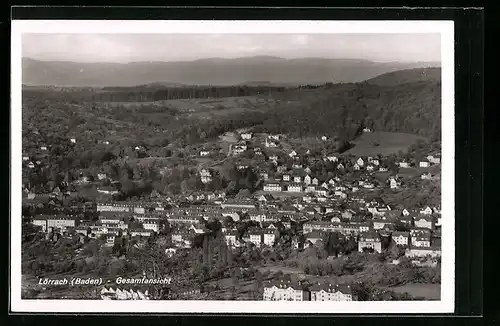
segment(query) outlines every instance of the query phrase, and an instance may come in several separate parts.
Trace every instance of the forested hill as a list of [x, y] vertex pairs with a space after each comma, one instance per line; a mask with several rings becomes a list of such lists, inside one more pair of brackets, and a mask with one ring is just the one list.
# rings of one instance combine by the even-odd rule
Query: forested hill
[[383, 86], [392, 86], [423, 81], [427, 81], [434, 82], [441, 80], [441, 68], [437, 67], [428, 68], [408, 69], [394, 72], [386, 73], [366, 81], [369, 84]]
[[230, 59], [211, 59], [180, 62], [137, 62], [125, 64], [115, 63], [86, 63], [41, 61], [25, 58], [22, 64], [23, 84], [28, 85], [84, 86], [101, 87], [110, 86], [117, 87], [143, 85], [154, 83], [197, 85], [239, 85], [254, 81], [265, 81], [266, 85], [273, 84], [283, 85], [312, 84], [319, 84], [327, 82], [360, 82], [388, 72], [406, 69], [434, 66], [440, 66], [440, 63], [402, 63], [398, 62], [380, 63], [365, 60], [312, 58], [290, 59], [257, 57]]

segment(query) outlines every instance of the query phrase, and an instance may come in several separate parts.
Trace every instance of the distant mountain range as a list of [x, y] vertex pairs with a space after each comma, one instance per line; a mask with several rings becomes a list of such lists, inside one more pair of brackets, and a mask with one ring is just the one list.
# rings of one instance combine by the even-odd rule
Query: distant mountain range
[[394, 86], [408, 83], [421, 82], [441, 82], [441, 68], [434, 67], [432, 68], [408, 69], [383, 74], [371, 79], [365, 81], [369, 84], [381, 86]]
[[366, 60], [350, 59], [336, 59], [314, 58], [288, 59], [264, 56], [231, 59], [213, 58], [190, 61], [168, 62], [96, 63], [86, 63], [51, 61], [41, 61], [28, 58], [22, 58], [23, 85], [31, 86], [52, 85], [56, 86], [95, 87], [104, 87], [111, 86], [122, 87], [152, 84], [156, 86], [163, 85], [171, 87], [187, 85], [276, 85], [288, 85], [321, 84], [326, 82], [343, 83], [364, 81], [386, 73], [408, 69], [434, 67], [440, 67], [440, 62], [423, 62], [403, 63], [399, 62], [379, 63]]

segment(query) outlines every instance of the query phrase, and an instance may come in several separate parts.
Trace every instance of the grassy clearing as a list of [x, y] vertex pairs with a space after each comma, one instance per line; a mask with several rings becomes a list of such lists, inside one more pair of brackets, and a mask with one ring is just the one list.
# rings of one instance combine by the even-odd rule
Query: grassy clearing
[[430, 300], [440, 300], [441, 294], [440, 295], [441, 289], [441, 284], [424, 284], [416, 283], [414, 284], [408, 284], [401, 286], [390, 288], [392, 290], [396, 292], [401, 293], [408, 292], [411, 296], [416, 297], [421, 297]]
[[[420, 139], [425, 140], [425, 138], [417, 135], [404, 133], [384, 132], [371, 132], [365, 133], [352, 142], [356, 145], [355, 146], [343, 154], [349, 154], [357, 156], [371, 156], [379, 154], [382, 155], [388, 155], [396, 153], [401, 150], [401, 151], [406, 152], [409, 146], [415, 143]], [[374, 146], [375, 141], [380, 146]]]

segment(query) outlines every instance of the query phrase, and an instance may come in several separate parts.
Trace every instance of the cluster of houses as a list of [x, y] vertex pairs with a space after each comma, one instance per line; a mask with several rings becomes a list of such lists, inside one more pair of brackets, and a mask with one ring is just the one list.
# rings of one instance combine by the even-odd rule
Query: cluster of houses
[[[293, 223], [303, 237], [296, 236], [292, 240], [293, 247], [298, 249], [308, 245], [314, 245], [325, 238], [327, 232], [338, 232], [347, 237], [352, 237], [357, 240], [359, 250], [372, 249], [377, 252], [382, 252], [382, 237], [391, 237], [396, 244], [408, 248], [407, 255], [411, 257], [422, 256], [440, 256], [440, 239], [441, 216], [439, 207], [427, 207], [415, 210], [405, 209], [394, 209], [379, 198], [367, 201], [359, 197], [350, 197], [350, 209], [341, 209], [335, 205], [335, 198], [323, 201], [296, 200], [289, 204], [276, 200], [271, 195], [261, 195], [254, 199], [221, 199], [218, 203], [183, 206], [167, 206], [157, 202], [100, 202], [91, 207], [86, 204], [86, 209], [94, 208], [98, 214], [98, 221], [82, 221], [79, 216], [57, 215], [38, 215], [33, 218], [33, 224], [40, 226], [43, 232], [66, 231], [71, 228], [77, 233], [94, 238], [105, 236], [109, 245], [113, 245], [117, 236], [124, 235], [146, 237], [163, 230], [165, 222], [174, 227], [170, 235], [173, 243], [178, 247], [190, 247], [193, 237], [198, 234], [207, 232], [204, 221], [219, 220], [223, 226], [222, 231], [228, 246], [236, 247], [251, 243], [258, 247], [264, 246], [272, 247], [280, 237], [280, 231], [292, 228]], [[229, 217], [233, 222], [242, 221], [253, 221], [255, 226], [251, 227], [243, 234], [239, 234], [235, 227], [226, 227], [225, 222]], [[395, 229], [399, 225], [404, 225], [409, 232], [400, 232]]]
[[[195, 235], [207, 232], [205, 221], [218, 220], [222, 222], [222, 232], [229, 247], [245, 246], [250, 243], [257, 247], [272, 247], [280, 240], [281, 231], [293, 228], [299, 233], [292, 238], [292, 246], [297, 249], [315, 245], [324, 240], [328, 232], [338, 232], [357, 241], [359, 251], [371, 250], [382, 253], [384, 240], [388, 239], [407, 249], [405, 255], [411, 258], [426, 257], [437, 257], [441, 256], [440, 241], [441, 213], [439, 207], [425, 207], [415, 210], [403, 207], [391, 207], [376, 199], [367, 202], [359, 190], [372, 190], [383, 187], [400, 188], [401, 180], [396, 176], [390, 176], [385, 183], [379, 183], [371, 176], [372, 172], [385, 172], [389, 169], [383, 157], [359, 157], [352, 159], [328, 154], [319, 159], [333, 164], [334, 169], [341, 170], [347, 168], [362, 172], [356, 178], [320, 177], [312, 164], [305, 164], [303, 158], [311, 152], [299, 153], [293, 149], [278, 157], [275, 147], [279, 147], [282, 135], [266, 135], [263, 145], [270, 150], [264, 155], [258, 155], [268, 161], [268, 168], [259, 168], [258, 173], [263, 182], [262, 192], [250, 199], [226, 199], [223, 192], [191, 194], [184, 199], [191, 201], [201, 201], [205, 204], [182, 206], [177, 199], [164, 203], [152, 201], [136, 202], [98, 202], [93, 206], [98, 216], [97, 221], [86, 221], [79, 215], [38, 215], [31, 220], [46, 233], [74, 231], [78, 234], [93, 238], [104, 237], [107, 245], [113, 245], [118, 238], [126, 234], [135, 237], [147, 237], [164, 230], [165, 224], [172, 226], [169, 235], [174, 246], [178, 248], [190, 248]], [[296, 285], [282, 282], [268, 286], [264, 294], [264, 300], [352, 300], [345, 287], [328, 284], [314, 285], [300, 292]], [[238, 155], [250, 150], [262, 154], [260, 148], [252, 148], [251, 143], [257, 139], [251, 132], [241, 132], [239, 143], [233, 144], [231, 150], [233, 155]], [[440, 163], [440, 154], [430, 154], [424, 160], [414, 161], [401, 160], [395, 164], [401, 168], [418, 167], [426, 168]], [[253, 225], [242, 233], [229, 223], [225, 223], [229, 218], [233, 221], [253, 221]], [[214, 177], [209, 169], [200, 169], [199, 174], [202, 183], [210, 183]], [[290, 199], [275, 199], [273, 195], [284, 192], [291, 194]], [[282, 162], [283, 157], [294, 162], [291, 168]], [[421, 175], [421, 179], [433, 179], [433, 175], [429, 172]], [[30, 169], [30, 158], [22, 156], [24, 164]], [[100, 172], [97, 179], [102, 180], [107, 178], [106, 174]], [[199, 156], [208, 156], [210, 152], [201, 150]], [[346, 204], [348, 208], [338, 206], [339, 201]], [[398, 231], [401, 225], [406, 226], [406, 231]], [[249, 166], [242, 163], [241, 167], [245, 168]], [[101, 189], [105, 194], [111, 191]], [[63, 194], [59, 189], [57, 196]]]
[[344, 284], [319, 283], [311, 284], [297, 280], [292, 280], [288, 275], [282, 276], [282, 278], [264, 282], [263, 300], [266, 301], [355, 301], [356, 299], [350, 285]]
[[[245, 132], [240, 134], [240, 141], [232, 146], [231, 153], [236, 156], [251, 150], [260, 155], [254, 156], [254, 160], [258, 158], [265, 162], [270, 163], [257, 170], [264, 183], [263, 188], [264, 192], [313, 193], [319, 196], [335, 195], [344, 196], [342, 190], [332, 188], [334, 180], [314, 176], [318, 172], [311, 169], [316, 161], [321, 161], [333, 163], [331, 172], [348, 170], [362, 172], [362, 175], [371, 176], [377, 172], [389, 172], [389, 158], [380, 156], [375, 157], [367, 156], [351, 158], [334, 154], [312, 155], [310, 150], [301, 151], [293, 149], [286, 151], [282, 148], [274, 149], [283, 135], [265, 135], [264, 144], [267, 149], [264, 154], [261, 147], [251, 145], [257, 141], [252, 133]], [[392, 163], [398, 168], [428, 168], [441, 163], [440, 153], [430, 153], [424, 159], [402, 159]], [[388, 177], [385, 183], [381, 184], [374, 183], [373, 180], [359, 180], [359, 184], [353, 184], [349, 191], [355, 191], [362, 189], [374, 189], [387, 186], [393, 189], [401, 187], [401, 181], [397, 175]], [[199, 172], [202, 183], [212, 182], [212, 172], [208, 169], [204, 169]], [[435, 177], [428, 171], [423, 171], [420, 178], [430, 180]], [[256, 164], [258, 160], [248, 164], [241, 163], [237, 165], [240, 170]], [[291, 169], [284, 163], [288, 160], [295, 161]], [[304, 166], [304, 159], [309, 163]], [[270, 179], [270, 175], [275, 176]]]
[[[280, 232], [295, 227], [299, 234], [293, 237], [292, 246], [297, 249], [315, 245], [324, 239], [328, 232], [337, 232], [347, 237], [351, 237], [358, 241], [358, 251], [371, 249], [376, 252], [382, 252], [382, 239], [390, 236], [395, 243], [407, 248], [407, 257], [440, 256], [440, 231], [441, 224], [440, 209], [436, 207], [426, 207], [418, 210], [396, 209], [384, 204], [380, 198], [366, 201], [361, 198], [351, 198], [354, 209], [340, 209], [331, 198], [325, 202], [296, 201], [289, 204], [282, 203], [268, 195], [262, 195], [254, 199], [233, 199], [221, 200], [219, 204], [210, 204], [166, 207], [156, 202], [136, 202], [132, 203], [116, 202], [104, 202], [95, 204], [95, 209], [98, 213], [98, 221], [83, 221], [79, 216], [55, 215], [38, 215], [33, 218], [33, 224], [40, 226], [43, 232], [65, 231], [72, 229], [79, 234], [93, 238], [105, 236], [107, 245], [114, 245], [116, 238], [127, 234], [133, 237], [147, 237], [162, 231], [166, 223], [173, 227], [169, 236], [176, 247], [189, 248], [195, 235], [207, 232], [205, 221], [218, 220], [222, 223], [222, 231], [228, 247], [239, 247], [251, 243], [257, 247], [273, 247], [280, 238]], [[243, 221], [251, 221], [255, 223], [242, 234], [239, 233], [235, 226], [227, 225], [228, 219], [234, 222]], [[404, 225], [409, 232], [402, 232], [395, 230], [398, 225]]]

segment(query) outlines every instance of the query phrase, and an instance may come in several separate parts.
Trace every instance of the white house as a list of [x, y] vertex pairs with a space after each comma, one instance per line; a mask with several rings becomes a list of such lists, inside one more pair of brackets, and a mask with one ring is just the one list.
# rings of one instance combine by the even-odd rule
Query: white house
[[292, 183], [287, 186], [287, 191], [290, 192], [302, 192], [302, 185], [300, 184]]
[[311, 301], [353, 301], [353, 296], [352, 291], [350, 285], [338, 284], [318, 283], [314, 284], [309, 288], [311, 297]]
[[326, 136], [322, 136], [321, 139], [322, 141], [326, 141], [327, 139], [327, 137]]
[[263, 190], [267, 192], [277, 192], [282, 191], [282, 187], [281, 184], [277, 183], [268, 183], [264, 185]]
[[263, 241], [266, 246], [273, 246], [275, 242], [276, 238], [275, 230], [271, 229], [269, 230], [267, 230], [264, 232], [264, 236]]
[[250, 140], [252, 137], [252, 133], [243, 133], [240, 135], [242, 139], [246, 140]]
[[339, 160], [338, 159], [336, 156], [332, 155], [328, 155], [326, 158], [327, 160], [331, 162], [335, 162]]
[[409, 232], [398, 232], [396, 231], [392, 233], [392, 238], [395, 242], [397, 245], [401, 245], [408, 246], [409, 244], [409, 236], [410, 238]]
[[419, 248], [415, 248], [407, 249], [405, 253], [405, 256], [410, 258], [417, 257], [425, 257], [429, 256], [434, 257], [440, 257], [441, 255], [441, 249], [437, 248], [425, 247], [420, 248], [419, 246]]
[[412, 247], [429, 247], [430, 245], [430, 237], [428, 237], [421, 235], [416, 235], [413, 237], [411, 237], [411, 243]]
[[368, 248], [380, 253], [382, 251], [381, 242], [379, 236], [375, 233], [363, 233], [365, 234], [361, 234], [359, 239], [358, 246], [358, 251], [361, 252], [363, 251], [363, 248]]
[[426, 230], [412, 229], [410, 231], [410, 235], [411, 243], [412, 247], [429, 247], [431, 242], [431, 236], [430, 231]]
[[150, 230], [155, 232], [158, 233], [159, 231], [160, 224], [159, 224], [158, 220], [148, 219], [144, 221], [143, 222], [143, 228], [146, 230]]
[[408, 209], [404, 208], [402, 211], [402, 215], [405, 216], [409, 216], [411, 213]]
[[70, 141], [72, 143], [76, 143], [76, 139], [75, 138], [71, 138]]
[[234, 247], [236, 245], [237, 241], [236, 232], [232, 231], [225, 234], [225, 236], [226, 244], [230, 247]]
[[276, 148], [277, 146], [276, 142], [275, 142], [271, 140], [268, 140], [266, 137], [265, 143], [265, 147], [270, 148]]
[[201, 176], [201, 179], [202, 183], [206, 184], [207, 183], [211, 182], [212, 181], [212, 177], [210, 176]]
[[304, 178], [304, 182], [306, 185], [310, 185], [312, 182], [311, 177], [308, 175], [307, 174]]
[[[313, 185], [307, 185], [305, 189], [306, 192], [311, 193], [309, 192], [314, 192], [316, 189], [317, 188]], [[309, 200], [310, 202], [310, 199]]]
[[327, 190], [323, 188], [319, 187], [315, 187], [315, 190], [314, 191], [317, 196], [326, 196], [327, 194]]
[[299, 176], [294, 176], [293, 181], [293, 182], [297, 183], [301, 183], [302, 182], [302, 178]]
[[37, 225], [35, 226], [39, 226], [42, 228], [42, 232], [46, 232], [47, 230], [47, 220], [45, 217], [41, 216], [35, 216], [32, 220], [32, 224]]
[[419, 211], [421, 212], [418, 213], [426, 215], [430, 215], [434, 212], [433, 211], [428, 205], [425, 209]]
[[288, 154], [290, 158], [291, 156], [292, 158], [296, 156], [297, 155], [296, 151], [293, 150]]
[[433, 178], [433, 177], [431, 173], [425, 173], [421, 175], [421, 179], [424, 180], [432, 180]]
[[280, 136], [278, 135], [268, 135], [268, 138], [271, 139], [278, 141], [280, 140]]
[[206, 150], [201, 150], [199, 154], [199, 155], [203, 157], [206, 156], [210, 155], [210, 151]]
[[263, 298], [264, 301], [309, 301], [310, 298], [309, 291], [306, 291], [301, 287], [300, 282], [292, 282], [291, 280], [279, 279], [281, 280], [266, 281], [264, 285]]
[[260, 170], [259, 175], [262, 179], [267, 180], [269, 177], [269, 175], [267, 171], [261, 171]]
[[232, 150], [234, 155], [240, 154], [246, 151], [248, 147], [247, 146], [247, 145], [240, 144], [238, 145], [234, 145]]
[[399, 185], [398, 181], [394, 178], [390, 178], [389, 182], [390, 186], [391, 189], [395, 189], [399, 187]]
[[360, 170], [360, 166], [356, 163], [355, 165], [354, 163], [353, 169], [357, 171], [358, 170]]
[[364, 161], [361, 157], [355, 162], [359, 165], [357, 166], [361, 166], [360, 167], [364, 166]]
[[440, 164], [440, 157], [436, 157], [432, 155], [430, 155], [426, 157], [428, 161], [434, 164]]
[[290, 181], [290, 175], [288, 174], [284, 174], [282, 177], [283, 181]]
[[340, 162], [337, 166], [337, 169], [344, 169], [344, 165], [341, 163]]
[[408, 162], [402, 161], [404, 162], [399, 162], [399, 167], [402, 168], [408, 168], [410, 167]]
[[314, 185], [318, 185], [319, 184], [319, 180], [317, 178], [313, 178], [312, 180], [312, 184]]
[[262, 233], [259, 231], [252, 231], [254, 232], [249, 232], [249, 242], [253, 243], [256, 247], [260, 247], [260, 246], [262, 243]]
[[434, 224], [432, 218], [428, 216], [419, 216], [421, 217], [416, 217], [414, 220], [414, 225], [419, 228], [433, 229]]
[[373, 223], [373, 229], [375, 230], [379, 230], [384, 228], [387, 222], [388, 221], [382, 220], [374, 220], [372, 221]]

